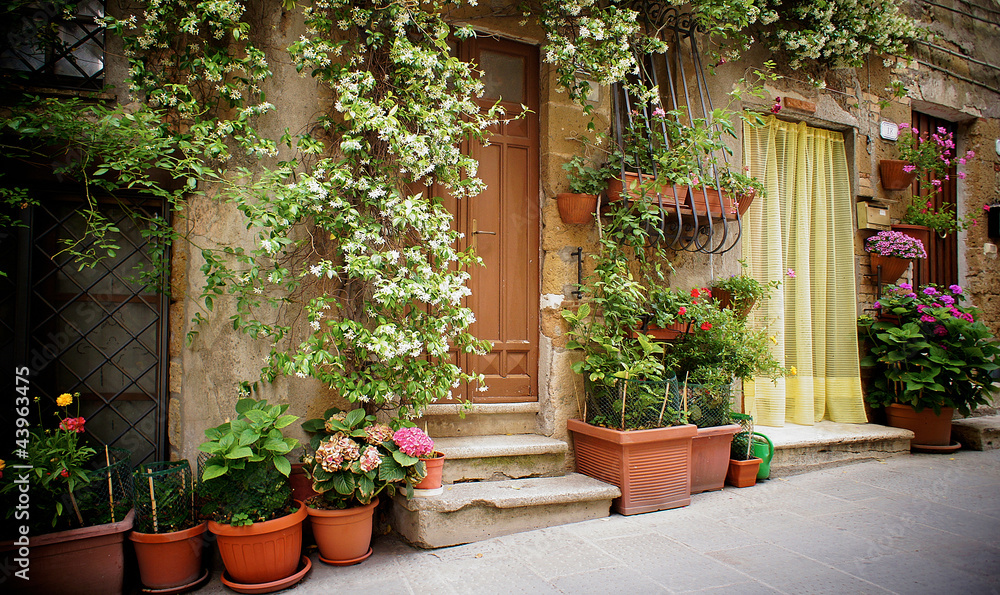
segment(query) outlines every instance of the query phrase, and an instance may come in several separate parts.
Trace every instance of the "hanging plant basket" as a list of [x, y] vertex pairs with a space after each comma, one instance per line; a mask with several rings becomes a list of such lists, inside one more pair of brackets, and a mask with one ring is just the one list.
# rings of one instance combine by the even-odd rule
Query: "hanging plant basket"
[[870, 253], [870, 263], [873, 274], [876, 273], [878, 267], [881, 266], [881, 282], [884, 284], [891, 284], [896, 282], [903, 273], [905, 273], [910, 264], [911, 260], [892, 256], [885, 256], [874, 253]]
[[879, 167], [882, 187], [887, 190], [904, 190], [909, 188], [918, 175], [918, 171], [907, 172], [902, 169], [910, 163], [902, 160], [880, 160]]
[[587, 224], [593, 222], [593, 215], [597, 206], [598, 196], [590, 194], [561, 193], [557, 195], [557, 204], [561, 220], [567, 224]]

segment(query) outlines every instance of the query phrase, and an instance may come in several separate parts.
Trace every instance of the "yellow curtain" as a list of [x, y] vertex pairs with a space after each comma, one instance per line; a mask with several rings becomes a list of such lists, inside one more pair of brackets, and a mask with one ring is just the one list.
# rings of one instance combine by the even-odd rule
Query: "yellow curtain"
[[781, 426], [786, 422], [811, 425], [825, 418], [838, 422], [866, 423], [862, 397], [857, 342], [852, 200], [843, 134], [768, 118], [764, 127], [744, 126], [744, 162], [768, 190], [765, 198], [754, 201], [743, 220], [742, 250], [752, 276], [762, 282], [780, 280], [781, 286], [755, 310], [755, 324], [767, 326], [774, 355], [789, 373], [776, 381], [765, 378], [744, 382], [744, 407], [758, 425]]

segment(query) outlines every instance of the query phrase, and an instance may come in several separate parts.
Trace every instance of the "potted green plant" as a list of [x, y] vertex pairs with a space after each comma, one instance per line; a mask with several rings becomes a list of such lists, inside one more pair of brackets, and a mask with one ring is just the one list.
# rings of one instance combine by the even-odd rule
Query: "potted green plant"
[[699, 427], [692, 446], [692, 493], [721, 489], [724, 483], [730, 457], [730, 441], [739, 428], [732, 424], [730, 394], [733, 380], [779, 376], [784, 372], [772, 355], [765, 330], [752, 327], [733, 310], [720, 308], [718, 302], [704, 298], [697, 304], [700, 323], [697, 331], [665, 346], [664, 366], [675, 371], [679, 380], [683, 406], [689, 421]]
[[[975, 156], [974, 151], [968, 151], [960, 158], [956, 152], [953, 133], [940, 128], [934, 132], [922, 135], [906, 123], [901, 123], [897, 147], [901, 161], [880, 161], [880, 171], [885, 189], [906, 189], [917, 175], [924, 175], [920, 185], [928, 194], [938, 192], [949, 175], [948, 170], [955, 165], [963, 165]], [[971, 213], [961, 218], [957, 218], [954, 205], [947, 203], [936, 209], [933, 201], [914, 194], [902, 220], [903, 224], [928, 227], [942, 236], [966, 229], [975, 223], [975, 216]], [[908, 177], [894, 185], [892, 181], [894, 170], [899, 170]], [[965, 178], [965, 173], [960, 171], [955, 174], [960, 179]], [[894, 187], [886, 186], [887, 182]]]
[[[0, 479], [0, 491], [7, 517], [15, 522], [10, 527], [19, 529], [0, 543], [0, 552], [12, 565], [7, 587], [15, 592], [52, 593], [113, 594], [123, 592], [124, 564], [123, 540], [133, 524], [129, 451], [105, 447], [100, 452], [85, 442], [85, 418], [79, 415], [79, 393], [63, 393], [57, 397], [57, 428], [18, 432], [15, 464], [0, 461], [0, 468], [5, 470]], [[23, 419], [29, 418], [30, 400], [23, 393], [15, 398], [16, 413]], [[69, 416], [68, 408], [76, 402], [77, 416]], [[42, 419], [41, 404], [37, 416]]]
[[577, 155], [562, 166], [566, 173], [570, 188], [570, 193], [561, 193], [557, 195], [557, 204], [562, 222], [570, 224], [585, 224], [591, 222], [597, 206], [598, 194], [606, 188], [610, 172], [608, 166], [592, 167], [584, 157]]
[[433, 444], [420, 429], [396, 420], [396, 430], [359, 408], [346, 412], [332, 407], [323, 417], [303, 422], [303, 429], [310, 434], [310, 453], [305, 460], [305, 468], [318, 495], [308, 500], [307, 507], [322, 562], [340, 566], [360, 563], [371, 555], [372, 519], [379, 495], [383, 490], [392, 495], [397, 484], [405, 483], [408, 496], [412, 496], [412, 487], [426, 476], [426, 467], [419, 457], [433, 450]]
[[740, 263], [744, 270], [740, 275], [733, 275], [727, 278], [717, 279], [712, 283], [711, 294], [716, 300], [721, 308], [734, 310], [739, 318], [745, 319], [754, 306], [761, 300], [769, 296], [771, 292], [780, 285], [780, 281], [774, 280], [762, 283], [747, 273], [748, 264], [741, 259]]
[[198, 447], [210, 456], [203, 467], [199, 494], [204, 502], [201, 513], [209, 518], [208, 528], [216, 537], [225, 568], [223, 583], [237, 590], [255, 589], [259, 592], [268, 592], [289, 587], [303, 578], [311, 566], [308, 557], [301, 556], [302, 524], [306, 517], [305, 505], [292, 499], [289, 479], [291, 465], [286, 455], [298, 445], [298, 440], [284, 436], [282, 430], [299, 418], [285, 413], [289, 405], [269, 405], [266, 400], [243, 398], [236, 403], [236, 419], [205, 430], [207, 440]]
[[202, 564], [204, 537], [208, 523], [198, 519], [195, 513], [195, 499], [193, 477], [187, 460], [142, 464], [133, 472], [136, 518], [135, 527], [129, 536], [135, 551], [141, 582], [146, 590], [180, 592], [193, 589], [208, 578], [209, 574]]
[[999, 385], [990, 374], [998, 368], [997, 357], [1000, 353], [1000, 345], [987, 328], [978, 318], [978, 309], [961, 305], [965, 298], [963, 289], [955, 284], [944, 290], [931, 285], [915, 291], [908, 283], [889, 288], [875, 305], [875, 309], [895, 316], [899, 322], [877, 321], [868, 328], [869, 353], [862, 361], [862, 366], [873, 368], [873, 383], [866, 396], [870, 406], [885, 407], [889, 425], [913, 430], [916, 434], [911, 444], [914, 449], [948, 452], [955, 447], [950, 440], [951, 420], [955, 411], [968, 416], [974, 407], [987, 403], [991, 392]]
[[752, 444], [753, 432], [744, 430], [737, 433], [732, 439], [729, 464], [725, 480], [727, 484], [739, 488], [755, 486], [761, 459], [753, 455]]
[[870, 255], [872, 271], [880, 270], [880, 280], [884, 283], [893, 284], [906, 271], [912, 259], [926, 259], [927, 255], [923, 243], [919, 240], [901, 232], [883, 230], [865, 240], [865, 250]]
[[[563, 311], [571, 330], [567, 348], [584, 350], [584, 358], [574, 364], [573, 369], [584, 376], [585, 402], [581, 407], [581, 419], [569, 419], [566, 426], [573, 437], [577, 471], [618, 486], [623, 494], [612, 503], [617, 512], [628, 515], [684, 506], [690, 504], [690, 464], [691, 440], [697, 428], [686, 423], [678, 407], [676, 379], [663, 379], [662, 347], [640, 332], [633, 338], [627, 336], [629, 323], [608, 326], [609, 311], [605, 310], [604, 317], [591, 316], [590, 304], [584, 303], [575, 311]], [[611, 312], [611, 319], [631, 321], [627, 316], [620, 318]], [[616, 302], [603, 301], [606, 308], [613, 309]]]

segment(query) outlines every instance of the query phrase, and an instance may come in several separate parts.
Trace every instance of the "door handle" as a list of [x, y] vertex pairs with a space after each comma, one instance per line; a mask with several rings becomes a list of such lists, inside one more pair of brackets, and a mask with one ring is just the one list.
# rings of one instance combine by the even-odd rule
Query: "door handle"
[[472, 227], [472, 235], [496, 235], [496, 232], [492, 231], [482, 231], [478, 230], [477, 220], [473, 218]]

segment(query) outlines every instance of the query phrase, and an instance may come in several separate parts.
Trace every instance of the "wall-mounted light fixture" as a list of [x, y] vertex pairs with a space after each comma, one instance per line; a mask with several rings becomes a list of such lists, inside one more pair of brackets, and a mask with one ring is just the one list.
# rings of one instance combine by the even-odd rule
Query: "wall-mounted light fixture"
[[882, 121], [880, 124], [880, 135], [882, 139], [893, 141], [896, 141], [898, 137], [898, 125], [895, 123], [886, 121]]

